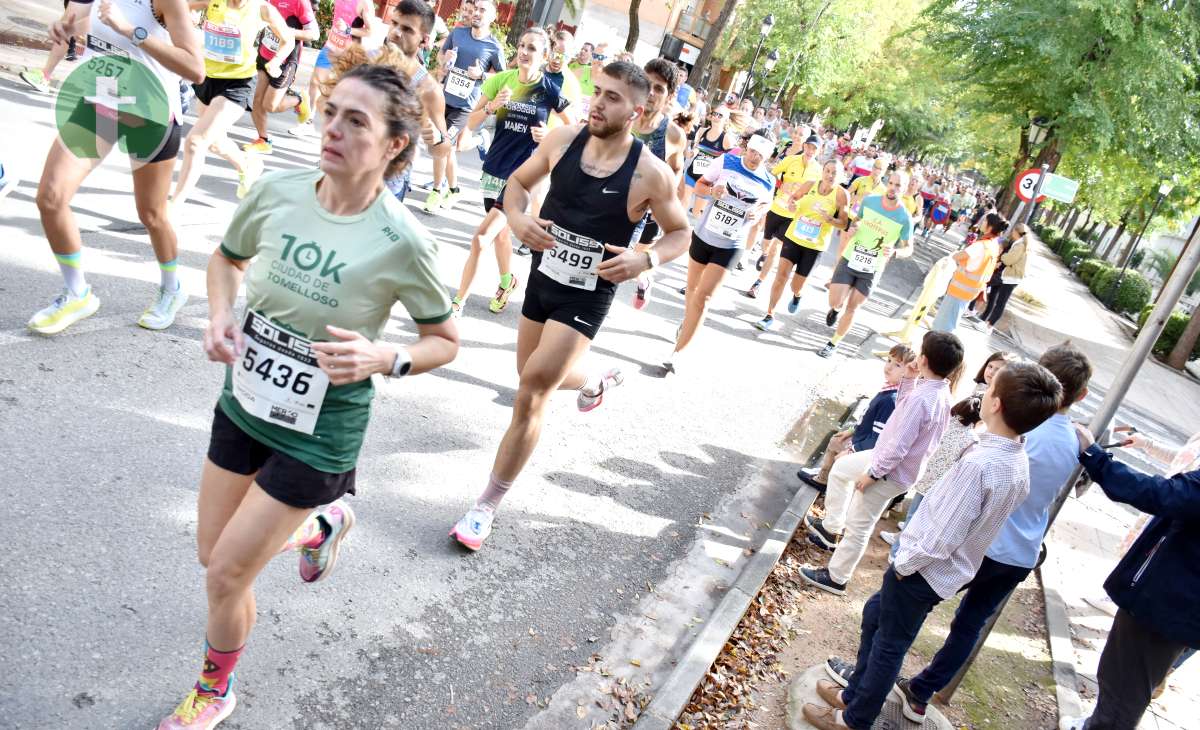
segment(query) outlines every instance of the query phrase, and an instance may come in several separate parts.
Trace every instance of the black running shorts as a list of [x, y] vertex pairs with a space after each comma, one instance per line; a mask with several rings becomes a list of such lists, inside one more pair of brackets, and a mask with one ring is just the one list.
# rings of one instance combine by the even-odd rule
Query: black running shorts
[[200, 84], [193, 84], [193, 89], [199, 102], [205, 105], [209, 105], [218, 97], [224, 97], [233, 103], [247, 110], [251, 109], [256, 81], [256, 75], [241, 79], [225, 79], [208, 77]]
[[286, 454], [266, 446], [241, 430], [218, 406], [215, 412], [207, 458], [218, 467], [242, 475], [255, 475], [255, 482], [270, 496], [288, 506], [309, 509], [328, 504], [348, 493], [354, 495], [356, 468], [340, 474], [322, 472]]
[[470, 109], [464, 108], [459, 108], [448, 105], [446, 105], [444, 112], [444, 121], [447, 129], [456, 128], [461, 132], [465, 126], [470, 113]]
[[[99, 131], [105, 128], [94, 123], [95, 117], [94, 107], [90, 104], [82, 103], [77, 105], [65, 123], [77, 126], [85, 130], [95, 130], [98, 136], [111, 145], [115, 145], [120, 137], [119, 133], [111, 138], [107, 136], [100, 137]], [[180, 149], [183, 135], [181, 125], [176, 121], [172, 119], [170, 129], [166, 131], [166, 137], [158, 151], [146, 163], [151, 164], [175, 159]], [[73, 153], [88, 158], [96, 150], [84, 151], [79, 144], [68, 145]], [[72, 139], [79, 139], [77, 135], [72, 134]]]
[[853, 270], [844, 258], [839, 258], [837, 265], [830, 280], [830, 284], [842, 284], [847, 285], [860, 292], [865, 297], [869, 297], [878, 273], [872, 274], [867, 274]]
[[704, 242], [693, 232], [689, 253], [691, 259], [702, 265], [716, 264], [728, 270], [732, 270], [736, 265], [744, 249], [739, 248], [720, 248]]
[[256, 68], [264, 73], [268, 84], [271, 88], [278, 89], [287, 89], [291, 87], [295, 79], [298, 69], [298, 61], [292, 61], [285, 62], [282, 67], [282, 73], [277, 77], [271, 77], [266, 71], [266, 67], [269, 61], [260, 55], [256, 61]]
[[556, 287], [547, 285], [547, 280], [536, 271], [536, 260], [525, 293], [521, 314], [529, 320], [543, 324], [549, 320], [560, 322], [581, 333], [590, 340], [595, 338], [610, 308], [615, 295], [615, 290], [591, 292], [565, 292]]
[[802, 277], [808, 277], [823, 252], [801, 246], [789, 240], [784, 240], [781, 248], [780, 257], [795, 265], [795, 273]]
[[782, 216], [772, 211], [767, 211], [763, 235], [765, 241], [773, 239], [781, 241], [785, 241], [785, 233], [795, 219]]

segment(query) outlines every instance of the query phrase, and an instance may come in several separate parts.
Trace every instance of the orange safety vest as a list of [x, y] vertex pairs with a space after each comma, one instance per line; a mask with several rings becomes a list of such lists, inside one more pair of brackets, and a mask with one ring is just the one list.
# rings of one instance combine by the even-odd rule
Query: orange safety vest
[[959, 300], [968, 301], [975, 299], [984, 288], [994, 270], [999, 252], [998, 239], [991, 238], [978, 240], [973, 246], [982, 246], [982, 252], [976, 265], [970, 269], [972, 254], [969, 247], [965, 250], [969, 256], [966, 263], [958, 265], [948, 286], [946, 294]]

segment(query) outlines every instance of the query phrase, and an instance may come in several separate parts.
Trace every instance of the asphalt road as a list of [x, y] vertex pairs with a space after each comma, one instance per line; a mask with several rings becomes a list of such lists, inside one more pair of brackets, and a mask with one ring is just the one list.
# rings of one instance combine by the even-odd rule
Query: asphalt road
[[[465, 555], [446, 533], [484, 484], [515, 393], [514, 340], [522, 292], [500, 317], [485, 309], [495, 280], [494, 262], [486, 256], [461, 329], [464, 346], [457, 361], [438, 372], [380, 386], [359, 470], [358, 527], [347, 544], [336, 577], [315, 587], [300, 584], [292, 556], [272, 562], [257, 583], [258, 624], [238, 669], [239, 708], [226, 726], [234, 728], [588, 727], [611, 714], [596, 704], [611, 673], [649, 692], [797, 486], [783, 443], [792, 425], [813, 402], [871, 388], [879, 378], [877, 363], [814, 356], [825, 339], [824, 292], [809, 289], [799, 312], [778, 332], [763, 336], [751, 327], [762, 306], [733, 292], [749, 284], [750, 272], [731, 277], [682, 377], [663, 381], [657, 371], [681, 315], [682, 264], [667, 265], [651, 306], [637, 313], [627, 286], [587, 360], [589, 367], [623, 366], [628, 381], [596, 412], [579, 415], [569, 394], [554, 399], [539, 449], [509, 497], [484, 552]], [[203, 573], [194, 556], [195, 491], [222, 371], [203, 359], [204, 266], [234, 208], [235, 177], [229, 167], [212, 159], [197, 195], [181, 214], [181, 277], [192, 298], [171, 330], [155, 334], [134, 325], [158, 283], [154, 257], [134, 212], [127, 162], [114, 155], [87, 181], [73, 205], [85, 234], [84, 267], [103, 304], [98, 314], [54, 339], [31, 336], [23, 323], [62, 286], [32, 203], [38, 174], [54, 130], [49, 100], [6, 79], [0, 80], [0, 135], [5, 163], [25, 180], [0, 206], [0, 432], [0, 491], [7, 507], [9, 547], [0, 557], [7, 588], [0, 597], [0, 663], [17, 668], [0, 690], [5, 725], [24, 728], [149, 727], [174, 706], [198, 673], [204, 619]], [[450, 216], [422, 217], [441, 242], [443, 282], [454, 285], [481, 207], [472, 195]], [[883, 288], [850, 337], [852, 346], [908, 295], [933, 251], [889, 268]], [[315, 164], [315, 143], [282, 136], [267, 168]], [[416, 333], [400, 311], [387, 336], [403, 343]], [[479, 162], [466, 153], [466, 185], [474, 194]], [[234, 137], [249, 140], [248, 116]], [[427, 180], [427, 162], [420, 163], [416, 180]], [[277, 135], [292, 120], [273, 120]], [[592, 663], [606, 672], [576, 672]]]

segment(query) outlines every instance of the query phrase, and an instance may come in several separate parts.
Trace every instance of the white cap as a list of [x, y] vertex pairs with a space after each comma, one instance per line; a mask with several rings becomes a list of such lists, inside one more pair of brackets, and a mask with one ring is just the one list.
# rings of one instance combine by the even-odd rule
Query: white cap
[[758, 152], [765, 157], [770, 157], [774, 150], [774, 144], [766, 137], [758, 134], [751, 136], [747, 144], [747, 149]]

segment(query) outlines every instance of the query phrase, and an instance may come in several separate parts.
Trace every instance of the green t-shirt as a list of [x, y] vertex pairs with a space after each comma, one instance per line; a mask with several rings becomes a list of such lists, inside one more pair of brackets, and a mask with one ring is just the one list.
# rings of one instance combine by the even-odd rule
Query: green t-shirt
[[584, 65], [575, 63], [570, 63], [567, 68], [573, 73], [580, 69], [584, 69], [582, 73], [577, 75], [581, 92], [584, 97], [591, 97], [594, 93], [594, 84], [591, 77], [592, 69], [591, 64]]
[[853, 269], [867, 273], [875, 272], [881, 262], [880, 258], [885, 251], [895, 249], [898, 242], [910, 240], [912, 225], [912, 220], [909, 213], [899, 201], [894, 209], [886, 208], [882, 195], [872, 195], [864, 199], [857, 231], [854, 237], [845, 248], [843, 256]]
[[[437, 245], [430, 232], [384, 187], [375, 202], [356, 216], [336, 216], [325, 211], [317, 200], [316, 185], [324, 173], [316, 169], [274, 172], [261, 178], [237, 209], [220, 246], [221, 253], [234, 260], [254, 259], [244, 276], [247, 306], [286, 330], [313, 341], [329, 341], [326, 324], [354, 331], [372, 340], [379, 338], [396, 302], [400, 302], [417, 324], [437, 324], [450, 318], [450, 301], [437, 273]], [[373, 390], [371, 380], [327, 388], [312, 435], [280, 426], [248, 413], [233, 395], [231, 368], [227, 370], [219, 406], [248, 435], [319, 470], [332, 473], [346, 472], [355, 466], [368, 421]]]

